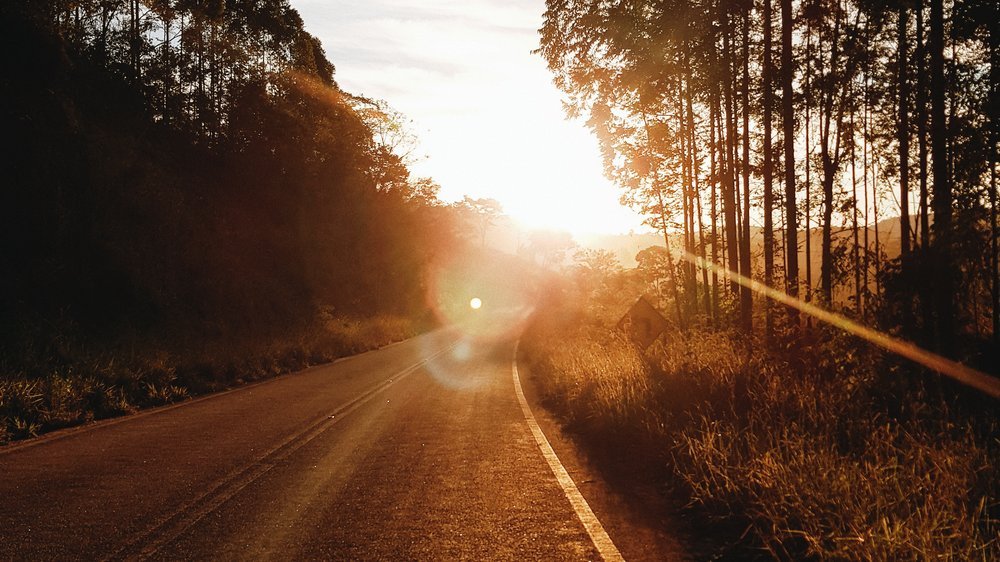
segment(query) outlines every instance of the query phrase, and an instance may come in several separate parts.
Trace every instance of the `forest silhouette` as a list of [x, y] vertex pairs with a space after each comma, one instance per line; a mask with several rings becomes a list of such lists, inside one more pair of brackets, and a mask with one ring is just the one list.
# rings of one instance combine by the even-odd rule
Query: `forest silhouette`
[[[490, 261], [483, 230], [500, 210], [495, 201], [470, 199], [450, 205], [439, 200], [435, 181], [409, 175], [413, 140], [404, 117], [385, 103], [341, 90], [322, 47], [287, 1], [42, 1], [5, 3], [0, 11], [3, 38], [0, 121], [6, 143], [0, 159], [3, 275], [0, 279], [0, 338], [5, 371], [0, 403], [0, 441], [183, 397], [189, 394], [298, 368], [407, 337], [436, 323], [427, 292], [433, 266], [472, 252]], [[63, 387], [66, 404], [53, 397]]]
[[[540, 51], [567, 97], [570, 114], [585, 120], [601, 142], [607, 174], [623, 189], [623, 200], [641, 210], [669, 247], [674, 236], [683, 252], [785, 292], [901, 334], [934, 351], [995, 369], [1000, 319], [997, 236], [998, 63], [1000, 59], [996, 2], [959, 1], [944, 11], [941, 2], [848, 2], [784, 0], [780, 2], [547, 2]], [[671, 256], [679, 322], [701, 316], [718, 325], [727, 325], [724, 310], [731, 301], [744, 334], [762, 333], [765, 341], [798, 323], [797, 312], [778, 313], [768, 298], [753, 299], [752, 291]], [[894, 215], [899, 246], [888, 248], [877, 230]], [[755, 307], [760, 309], [762, 323], [754, 322]]]

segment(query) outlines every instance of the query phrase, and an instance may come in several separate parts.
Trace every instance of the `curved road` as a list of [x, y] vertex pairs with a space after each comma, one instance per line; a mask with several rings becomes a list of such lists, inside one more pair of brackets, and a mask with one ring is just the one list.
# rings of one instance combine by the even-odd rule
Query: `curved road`
[[444, 329], [377, 351], [221, 394], [0, 449], [0, 559], [573, 559], [600, 559], [599, 554], [536, 443], [518, 403], [511, 376], [512, 342], [492, 343], [472, 342]]

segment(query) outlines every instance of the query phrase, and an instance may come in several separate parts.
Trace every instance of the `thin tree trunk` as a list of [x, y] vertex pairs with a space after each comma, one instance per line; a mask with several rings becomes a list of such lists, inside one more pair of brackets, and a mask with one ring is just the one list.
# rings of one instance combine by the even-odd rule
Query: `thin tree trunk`
[[[805, 175], [804, 230], [805, 241], [804, 246], [805, 272], [805, 302], [811, 302], [813, 285], [811, 249], [811, 194], [812, 145], [810, 141], [810, 135], [812, 122], [811, 115], [811, 109], [813, 102], [813, 93], [811, 81], [812, 71], [812, 47], [811, 43], [812, 33], [811, 25], [807, 24], [806, 67], [805, 79], [806, 83], [805, 104]], [[820, 67], [822, 62], [822, 49], [820, 45]], [[807, 323], [811, 328], [811, 317], [807, 317]], [[822, 121], [822, 112], [819, 119]]]
[[[722, 7], [723, 25], [723, 65], [724, 71], [723, 88], [724, 92], [726, 136], [725, 147], [727, 165], [723, 175], [723, 200], [730, 271], [738, 274], [739, 256], [737, 222], [735, 172], [735, 125], [732, 62], [731, 35], [732, 31], [728, 12], [728, 8]], [[740, 285], [733, 279], [730, 284], [730, 288], [735, 298], [740, 296]]]
[[[716, 130], [717, 134], [716, 145], [718, 160], [719, 195], [718, 203], [721, 208], [719, 210], [722, 223], [720, 227], [720, 242], [721, 264], [725, 269], [732, 269], [731, 256], [729, 252], [729, 239], [725, 213], [725, 189], [726, 183], [724, 178], [728, 168], [727, 159], [727, 151], [725, 145], [725, 139], [723, 117], [721, 86], [716, 89], [715, 101], [716, 105]], [[728, 286], [729, 280], [724, 285]]]
[[953, 289], [952, 238], [952, 189], [950, 179], [947, 175], [948, 164], [945, 111], [944, 54], [944, 24], [942, 0], [930, 0], [930, 33], [928, 49], [930, 56], [931, 138], [931, 147], [933, 178], [934, 239], [933, 243], [934, 265], [934, 306], [937, 323], [936, 338], [939, 351], [946, 355], [951, 355], [954, 349]]
[[[794, 160], [794, 124], [792, 78], [793, 69], [792, 44], [792, 30], [793, 24], [791, 0], [781, 0], [782, 38], [781, 71], [783, 135], [785, 166], [785, 192], [787, 252], [787, 264], [786, 277], [788, 294], [794, 298], [798, 294], [797, 218]], [[798, 326], [798, 311], [790, 307], [789, 311], [792, 327]]]
[[670, 247], [670, 240], [668, 232], [665, 210], [662, 194], [662, 187], [657, 177], [654, 175], [654, 186], [660, 207], [661, 229], [663, 235], [666, 251], [668, 275], [671, 279], [672, 290], [678, 322], [678, 325], [682, 332], [686, 331], [686, 324], [684, 316], [682, 312], [675, 269], [673, 264], [672, 251]]
[[[683, 238], [682, 253], [687, 254], [691, 253], [693, 223], [690, 211], [690, 185], [689, 162], [687, 152], [687, 136], [685, 130], [685, 119], [683, 85], [683, 81], [678, 78], [676, 95], [677, 123], [677, 129], [679, 133], [681, 164], [681, 205], [683, 216]], [[681, 259], [684, 276], [685, 293], [689, 315], [697, 311], [697, 296], [693, 286], [694, 276], [689, 261]]]
[[898, 43], [897, 47], [898, 79], [898, 140], [900, 175], [900, 200], [901, 214], [900, 218], [901, 254], [902, 274], [907, 275], [909, 271], [910, 250], [909, 179], [909, 117], [908, 108], [909, 86], [906, 69], [908, 45], [907, 41], [908, 11], [905, 4], [901, 3], [898, 10], [897, 27]]
[[[706, 254], [702, 204], [698, 174], [700, 169], [697, 139], [694, 119], [692, 78], [690, 65], [686, 65], [686, 80], [687, 86], [686, 91], [688, 144], [691, 157], [691, 164], [694, 200], [694, 211], [697, 216], [698, 242], [699, 254], [703, 264], [706, 260]], [[712, 307], [707, 268], [701, 267], [702, 283], [704, 287], [704, 301], [706, 317], [711, 323], [712, 313]], [[686, 53], [689, 45], [685, 44]]]
[[[652, 175], [653, 188], [655, 192], [659, 206], [660, 224], [665, 246], [668, 274], [670, 278], [679, 328], [682, 332], [686, 332], [686, 323], [681, 308], [676, 272], [673, 263], [666, 213], [666, 208], [663, 196], [663, 188], [659, 178], [659, 165], [653, 164]], [[646, 137], [646, 147], [651, 163], [655, 162], [652, 151], [652, 144], [650, 140], [650, 132], [646, 114], [642, 114]]]
[[170, 47], [171, 38], [170, 32], [174, 15], [171, 8], [168, 7], [163, 17], [164, 33], [163, 57], [164, 73], [164, 103], [163, 108], [164, 122], [169, 123], [173, 117], [173, 109], [170, 104], [173, 87], [173, 76], [172, 53]]
[[[997, 205], [998, 201], [997, 184], [997, 144], [1000, 140], [1000, 29], [994, 25], [990, 32], [990, 52], [991, 58], [990, 81], [990, 94], [989, 104], [991, 116], [989, 158], [990, 167], [991, 247], [991, 263], [992, 335], [994, 342], [1000, 342], [1000, 262], [1000, 248], [998, 248], [998, 212]], [[1000, 7], [994, 6], [994, 23], [1000, 16]]]
[[[747, 279], [752, 279], [751, 263], [750, 216], [750, 110], [749, 91], [750, 85], [749, 62], [749, 52], [750, 2], [744, 2], [743, 6], [742, 21], [742, 47], [741, 51], [743, 78], [741, 97], [743, 123], [742, 158], [743, 194], [743, 209], [740, 263], [740, 274]], [[752, 330], [753, 311], [752, 292], [749, 286], [741, 285], [741, 325], [744, 332], [750, 334]], [[748, 345], [753, 338], [747, 338]]]
[[[835, 146], [831, 155], [830, 139], [834, 118], [835, 83], [831, 82], [823, 92], [823, 96], [820, 139], [821, 156], [823, 176], [821, 184], [823, 197], [821, 259], [821, 293], [823, 304], [828, 306], [832, 305], [832, 225], [833, 187], [839, 159], [839, 146]], [[835, 20], [832, 40], [829, 72], [828, 76], [839, 74], [840, 54], [839, 48], [841, 25], [840, 10], [838, 8]], [[840, 120], [839, 115], [835, 126], [838, 139], [834, 144], [839, 144]]]
[[[763, 23], [764, 27], [762, 73], [763, 137], [763, 146], [762, 165], [764, 220], [763, 228], [764, 272], [764, 284], [773, 288], [774, 280], [773, 184], [772, 135], [772, 49], [772, 11], [771, 0], [763, 0]], [[774, 335], [774, 324], [772, 316], [770, 299], [764, 298], [762, 302], [765, 316], [765, 346], [770, 346]]]
[[132, 72], [132, 77], [138, 84], [141, 79], [140, 73], [139, 54], [140, 36], [139, 5], [138, 0], [129, 0], [129, 14], [130, 18], [129, 22], [130, 26], [129, 31], [129, 62]]
[[871, 264], [870, 227], [869, 212], [871, 208], [871, 202], [869, 198], [869, 170], [868, 147], [869, 132], [868, 128], [869, 116], [869, 88], [868, 84], [869, 74], [866, 64], [864, 71], [863, 91], [862, 156], [863, 184], [865, 211], [864, 221], [864, 248], [865, 246], [863, 271], [865, 295], [862, 308], [862, 318], [867, 318], [868, 308], [868, 298], [870, 282], [869, 276]]
[[[679, 93], [678, 104], [682, 121], [680, 128], [686, 177], [685, 185], [686, 215], [685, 221], [688, 226], [688, 233], [686, 249], [686, 254], [690, 256], [695, 255], [696, 249], [695, 214], [695, 164], [693, 154], [693, 141], [690, 129], [693, 125], [690, 105], [684, 106], [691, 86], [685, 75], [684, 80], [679, 80], [682, 88]], [[684, 259], [685, 269], [688, 276], [688, 283], [690, 294], [691, 316], [696, 315], [698, 308], [697, 273], [697, 267], [694, 261], [690, 259]], [[684, 66], [688, 68], [686, 50], [684, 56]]]
[[875, 268], [874, 283], [875, 286], [874, 295], [877, 300], [881, 297], [881, 287], [882, 259], [880, 244], [880, 199], [878, 191], [878, 159], [873, 150], [872, 161], [872, 193], [874, 201], [873, 211], [874, 251], [874, 270]]
[[[923, 0], [918, 0], [916, 26], [917, 37], [916, 54], [917, 74], [916, 96], [919, 174], [920, 237], [920, 244], [925, 254], [930, 248], [929, 208], [928, 171], [927, 122], [927, 104], [926, 99], [927, 91], [925, 67], [926, 63], [924, 29]], [[925, 321], [930, 322], [930, 311], [926, 310]], [[929, 302], [929, 297], [925, 296], [921, 298]]]
[[[712, 264], [717, 266], [719, 262], [719, 234], [717, 221], [718, 213], [717, 207], [718, 195], [718, 170], [716, 157], [718, 148], [717, 143], [716, 127], [717, 101], [717, 89], [713, 87], [713, 95], [710, 103], [709, 114], [710, 136], [709, 146], [710, 162], [710, 172], [709, 177], [711, 193], [710, 206], [711, 220]], [[717, 326], [719, 321], [719, 284], [717, 267], [712, 268], [712, 320]]]
[[853, 105], [850, 112], [850, 128], [852, 136], [850, 149], [852, 194], [853, 202], [853, 218], [852, 222], [853, 240], [853, 245], [852, 258], [854, 266], [855, 290], [855, 313], [860, 318], [862, 313], [861, 304], [862, 295], [861, 282], [861, 266], [859, 254], [859, 235], [857, 177], [856, 172], [856, 143], [855, 111]]

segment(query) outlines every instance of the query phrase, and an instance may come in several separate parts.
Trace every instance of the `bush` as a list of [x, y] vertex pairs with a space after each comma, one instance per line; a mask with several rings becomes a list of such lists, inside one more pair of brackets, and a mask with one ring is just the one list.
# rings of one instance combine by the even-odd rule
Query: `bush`
[[584, 424], [584, 439], [597, 439], [602, 431], [625, 431], [665, 453], [670, 465], [670, 479], [656, 484], [676, 490], [698, 516], [741, 531], [726, 539], [743, 555], [764, 551], [779, 559], [917, 560], [933, 558], [983, 560], [1000, 558], [1000, 528], [995, 520], [1000, 498], [1000, 447], [996, 421], [988, 411], [973, 421], [956, 416], [947, 402], [910, 389], [897, 399], [914, 404], [904, 409], [887, 409], [881, 362], [857, 343], [842, 337], [819, 337], [809, 350], [810, 365], [796, 369], [785, 355], [772, 356], [758, 350], [749, 355], [745, 344], [730, 334], [705, 330], [664, 335], [644, 355], [606, 330], [580, 329], [543, 318], [524, 336], [524, 356], [538, 382], [545, 404], [569, 423]]
[[382, 316], [364, 319], [320, 314], [321, 322], [315, 327], [273, 336], [230, 336], [202, 344], [198, 347], [177, 343], [178, 351], [171, 353], [158, 349], [101, 352], [89, 355], [80, 351], [60, 357], [58, 362], [47, 365], [37, 360], [34, 350], [30, 361], [19, 361], [31, 371], [0, 380], [0, 444], [16, 439], [30, 438], [44, 432], [85, 422], [133, 413], [140, 409], [185, 400], [191, 396], [298, 370], [343, 356], [373, 349], [416, 335], [414, 324], [406, 318]]

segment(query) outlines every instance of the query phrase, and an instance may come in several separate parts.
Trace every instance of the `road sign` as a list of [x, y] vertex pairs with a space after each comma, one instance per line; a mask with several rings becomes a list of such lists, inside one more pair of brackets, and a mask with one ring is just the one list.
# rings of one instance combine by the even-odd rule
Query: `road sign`
[[622, 331], [643, 350], [652, 344], [663, 331], [669, 326], [669, 322], [644, 297], [640, 297], [625, 314], [617, 324], [617, 328]]

